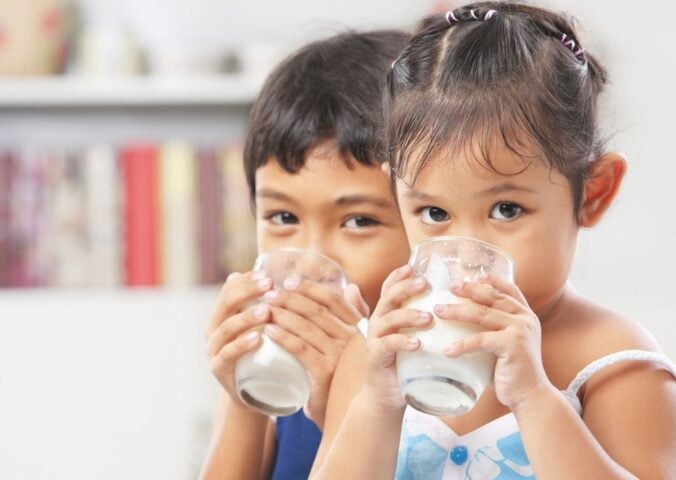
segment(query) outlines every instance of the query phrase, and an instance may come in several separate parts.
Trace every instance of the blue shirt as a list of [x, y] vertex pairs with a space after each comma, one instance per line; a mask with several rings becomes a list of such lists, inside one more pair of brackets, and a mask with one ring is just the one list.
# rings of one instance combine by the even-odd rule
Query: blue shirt
[[300, 480], [308, 478], [313, 463], [321, 440], [321, 432], [314, 423], [305, 416], [302, 410], [292, 415], [284, 417], [278, 417], [276, 423], [276, 451], [271, 480]]

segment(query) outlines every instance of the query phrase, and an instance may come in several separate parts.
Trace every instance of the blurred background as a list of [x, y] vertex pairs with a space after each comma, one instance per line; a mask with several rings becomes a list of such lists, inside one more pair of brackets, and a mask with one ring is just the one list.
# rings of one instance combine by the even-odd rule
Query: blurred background
[[[202, 334], [221, 283], [228, 271], [249, 267], [255, 253], [252, 226], [241, 169], [241, 141], [250, 105], [266, 74], [282, 56], [308, 41], [350, 28], [412, 27], [422, 15], [462, 4], [450, 1], [344, 0], [340, 2], [189, 0], [3, 0], [0, 4], [0, 479], [195, 479], [206, 452], [218, 388], [208, 369]], [[611, 147], [628, 156], [630, 169], [618, 201], [599, 228], [582, 232], [572, 281], [582, 293], [641, 322], [656, 336], [666, 353], [676, 359], [676, 222], [670, 193], [676, 180], [676, 159], [673, 152], [676, 104], [670, 28], [676, 5], [666, 0], [652, 2], [649, 14], [636, 8], [618, 8], [615, 1], [557, 0], [536, 4], [576, 13], [585, 47], [600, 56], [610, 68], [612, 82], [603, 110]]]

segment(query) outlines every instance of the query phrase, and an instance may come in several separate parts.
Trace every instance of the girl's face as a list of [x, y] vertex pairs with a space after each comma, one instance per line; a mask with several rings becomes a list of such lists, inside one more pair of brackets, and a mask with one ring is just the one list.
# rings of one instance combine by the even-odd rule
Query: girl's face
[[296, 174], [289, 174], [273, 159], [256, 171], [256, 211], [258, 248], [260, 252], [283, 247], [302, 248], [319, 252], [337, 261], [345, 271], [350, 281], [357, 284], [371, 309], [376, 306], [383, 280], [394, 269], [406, 263], [409, 252], [408, 244], [390, 188], [387, 175], [380, 168], [363, 166], [354, 161], [350, 169], [330, 144], [319, 144], [308, 153], [304, 167]]
[[578, 226], [573, 214], [574, 206], [572, 191], [568, 181], [560, 172], [551, 169], [538, 159], [527, 162], [506, 148], [496, 148], [491, 153], [494, 171], [472, 156], [458, 155], [448, 158], [437, 156], [429, 161], [412, 186], [410, 172], [397, 182], [397, 194], [404, 224], [410, 243], [414, 245], [433, 236], [454, 235], [473, 237], [490, 243], [504, 250], [514, 258], [516, 266], [516, 282], [537, 314], [544, 314], [558, 299], [566, 282], [574, 255]]

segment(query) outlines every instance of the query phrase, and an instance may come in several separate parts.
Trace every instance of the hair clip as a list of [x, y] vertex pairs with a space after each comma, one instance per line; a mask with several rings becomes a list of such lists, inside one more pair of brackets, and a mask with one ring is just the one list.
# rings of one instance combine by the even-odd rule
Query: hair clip
[[494, 9], [487, 10], [481, 19], [477, 14], [474, 9], [470, 9], [469, 14], [471, 18], [460, 19], [456, 16], [454, 11], [450, 10], [447, 12], [445, 16], [447, 23], [451, 26], [462, 21], [469, 21], [473, 20], [480, 21], [484, 21], [488, 20], [494, 16], [498, 12]]

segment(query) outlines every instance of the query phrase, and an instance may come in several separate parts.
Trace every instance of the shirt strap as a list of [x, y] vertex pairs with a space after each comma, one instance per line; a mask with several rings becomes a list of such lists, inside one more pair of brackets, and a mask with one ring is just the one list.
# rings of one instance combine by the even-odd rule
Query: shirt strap
[[668, 371], [676, 378], [676, 366], [666, 355], [659, 353], [640, 350], [625, 350], [610, 354], [593, 361], [581, 370], [572, 381], [563, 393], [580, 415], [582, 411], [581, 403], [577, 395], [580, 388], [593, 376], [600, 371], [608, 367], [624, 361], [642, 361], [655, 363]]

